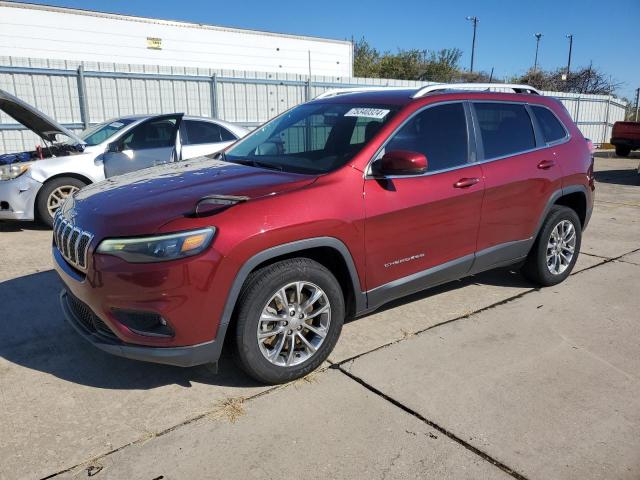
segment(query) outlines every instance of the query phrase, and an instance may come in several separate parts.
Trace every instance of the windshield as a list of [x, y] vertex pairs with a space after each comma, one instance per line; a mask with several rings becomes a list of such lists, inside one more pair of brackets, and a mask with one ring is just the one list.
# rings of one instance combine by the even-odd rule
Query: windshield
[[229, 162], [246, 163], [261, 167], [299, 173], [322, 174], [338, 168], [351, 160], [384, 124], [396, 113], [398, 107], [393, 106], [322, 103], [300, 105], [269, 122], [226, 151], [225, 158]]
[[107, 122], [90, 127], [81, 132], [79, 136], [87, 145], [92, 146], [100, 144], [128, 125], [135, 121], [134, 119], [119, 119], [113, 121]]

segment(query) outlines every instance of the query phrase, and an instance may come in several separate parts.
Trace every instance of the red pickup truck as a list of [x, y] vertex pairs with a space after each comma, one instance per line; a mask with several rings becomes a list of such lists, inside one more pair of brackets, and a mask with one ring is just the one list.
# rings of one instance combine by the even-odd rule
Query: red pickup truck
[[615, 146], [616, 153], [618, 156], [627, 157], [632, 150], [640, 149], [640, 122], [620, 121], [614, 123], [610, 143]]

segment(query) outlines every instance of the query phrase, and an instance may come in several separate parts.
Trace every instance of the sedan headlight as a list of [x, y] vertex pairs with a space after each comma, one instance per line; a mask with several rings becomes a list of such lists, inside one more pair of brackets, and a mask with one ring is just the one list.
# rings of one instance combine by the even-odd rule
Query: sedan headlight
[[102, 241], [97, 248], [96, 253], [114, 255], [132, 263], [144, 263], [168, 261], [195, 255], [206, 249], [212, 241], [215, 231], [214, 227], [200, 229], [171, 234], [134, 238], [107, 239]]
[[0, 165], [0, 180], [10, 180], [16, 178], [26, 172], [32, 164], [34, 162], [22, 162], [6, 165]]

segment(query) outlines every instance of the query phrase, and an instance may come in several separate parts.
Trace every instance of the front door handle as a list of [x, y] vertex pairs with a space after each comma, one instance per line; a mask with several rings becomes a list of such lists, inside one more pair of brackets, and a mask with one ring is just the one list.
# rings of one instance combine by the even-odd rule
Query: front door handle
[[481, 180], [478, 178], [463, 178], [459, 180], [454, 184], [455, 189], [456, 188], [467, 188], [472, 186], [478, 183]]
[[553, 160], [543, 160], [536, 166], [540, 169], [544, 169], [544, 170], [552, 168], [555, 164], [555, 161]]

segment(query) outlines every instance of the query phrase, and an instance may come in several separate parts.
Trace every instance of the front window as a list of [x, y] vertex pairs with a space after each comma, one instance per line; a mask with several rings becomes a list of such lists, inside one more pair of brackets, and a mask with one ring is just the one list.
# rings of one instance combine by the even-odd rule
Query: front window
[[268, 168], [300, 173], [320, 174], [329, 172], [344, 165], [354, 157], [373, 136], [399, 109], [393, 106], [322, 103], [300, 105], [280, 116], [258, 129], [226, 152], [225, 159], [230, 162], [245, 163]]
[[384, 153], [396, 150], [412, 151], [424, 154], [428, 162], [428, 172], [433, 172], [450, 169], [467, 164], [468, 160], [468, 138], [466, 117], [463, 103], [451, 103], [427, 108], [417, 114], [400, 129], [385, 146]]
[[134, 121], [133, 119], [121, 119], [107, 122], [92, 126], [82, 131], [79, 136], [87, 145], [92, 146], [97, 145], [105, 141], [119, 131]]

